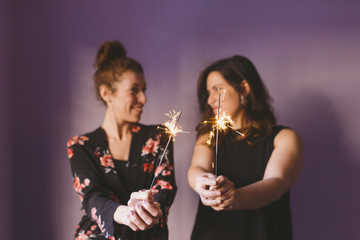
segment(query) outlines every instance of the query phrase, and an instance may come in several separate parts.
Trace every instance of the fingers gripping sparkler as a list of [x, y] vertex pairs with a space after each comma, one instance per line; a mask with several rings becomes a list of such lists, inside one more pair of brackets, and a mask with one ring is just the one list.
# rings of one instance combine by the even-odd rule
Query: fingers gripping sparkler
[[[175, 136], [179, 133], [189, 133], [187, 132], [182, 130], [181, 126], [178, 123], [179, 120], [182, 113], [182, 111], [177, 112], [173, 110], [165, 114], [167, 116], [171, 118], [171, 120], [166, 122], [162, 124], [164, 127], [157, 127], [164, 130], [169, 136], [167, 143], [160, 158], [159, 162], [157, 166], [158, 168], [162, 163], [163, 159], [166, 153], [171, 140], [175, 141]], [[150, 186], [150, 190], [153, 187], [155, 179], [157, 176], [155, 173], [152, 182]]]

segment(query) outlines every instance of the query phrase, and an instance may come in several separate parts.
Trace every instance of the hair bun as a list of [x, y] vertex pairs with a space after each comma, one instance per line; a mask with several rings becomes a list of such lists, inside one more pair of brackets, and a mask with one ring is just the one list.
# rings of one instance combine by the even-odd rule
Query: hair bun
[[96, 56], [96, 61], [94, 65], [97, 68], [107, 68], [105, 67], [111, 65], [113, 61], [118, 59], [125, 58], [127, 54], [125, 49], [123, 45], [119, 41], [115, 40], [111, 41], [107, 41], [102, 44], [99, 49]]

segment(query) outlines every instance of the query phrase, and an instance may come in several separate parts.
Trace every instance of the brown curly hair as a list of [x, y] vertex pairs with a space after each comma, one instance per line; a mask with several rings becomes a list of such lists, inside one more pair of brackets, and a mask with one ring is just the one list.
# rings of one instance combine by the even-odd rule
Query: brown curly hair
[[140, 63], [133, 59], [128, 57], [125, 49], [123, 45], [117, 40], [103, 42], [99, 48], [96, 56], [96, 60], [94, 66], [96, 70], [94, 76], [95, 88], [97, 99], [102, 101], [106, 104], [104, 100], [100, 96], [99, 88], [102, 84], [106, 86], [113, 92], [117, 91], [113, 84], [118, 81], [119, 81], [119, 77], [126, 71], [131, 71], [136, 73], [143, 74], [143, 69]]

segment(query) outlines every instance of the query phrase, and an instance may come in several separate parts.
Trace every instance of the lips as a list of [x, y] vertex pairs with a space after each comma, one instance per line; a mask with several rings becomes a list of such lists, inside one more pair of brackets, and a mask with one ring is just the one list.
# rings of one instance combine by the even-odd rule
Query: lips
[[134, 105], [136, 106], [132, 106], [132, 109], [138, 112], [138, 113], [142, 113], [143, 109], [143, 105]]
[[218, 110], [218, 107], [212, 107], [213, 113], [215, 113], [216, 114]]

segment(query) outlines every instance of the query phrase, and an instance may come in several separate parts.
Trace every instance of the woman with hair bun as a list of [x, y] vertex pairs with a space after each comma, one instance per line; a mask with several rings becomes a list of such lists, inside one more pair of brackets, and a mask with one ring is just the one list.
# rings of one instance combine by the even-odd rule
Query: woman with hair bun
[[[92, 132], [74, 137], [69, 140], [67, 145], [75, 189], [80, 198], [84, 215], [76, 229], [75, 240], [90, 239], [168, 239], [167, 214], [175, 196], [177, 188], [175, 183], [173, 161], [173, 147], [170, 145], [160, 166], [158, 165], [160, 156], [164, 149], [168, 138], [154, 125], [144, 125], [139, 122], [146, 99], [146, 84], [142, 67], [137, 61], [126, 56], [126, 51], [121, 43], [117, 41], [107, 41], [100, 46], [96, 58], [94, 79], [97, 98], [103, 102], [106, 108], [104, 119], [102, 125]], [[149, 188], [155, 175], [154, 187]]]
[[[288, 240], [292, 239], [292, 231], [289, 192], [300, 172], [302, 164], [302, 145], [300, 136], [295, 132], [287, 127], [276, 125], [276, 120], [271, 107], [269, 95], [256, 69], [250, 60], [242, 56], [233, 56], [215, 62], [206, 68], [200, 75], [198, 83], [198, 101], [205, 120], [213, 119], [219, 112], [229, 114], [234, 121], [234, 125], [223, 133], [219, 134], [217, 172], [217, 176], [214, 170], [215, 154], [213, 141], [210, 146], [206, 143], [212, 126], [199, 124], [198, 134], [194, 149], [192, 162], [188, 172], [188, 180], [190, 185], [200, 198], [198, 209], [191, 239], [196, 240], [204, 239], [208, 240], [215, 239]], [[219, 108], [219, 93], [221, 95]]]

